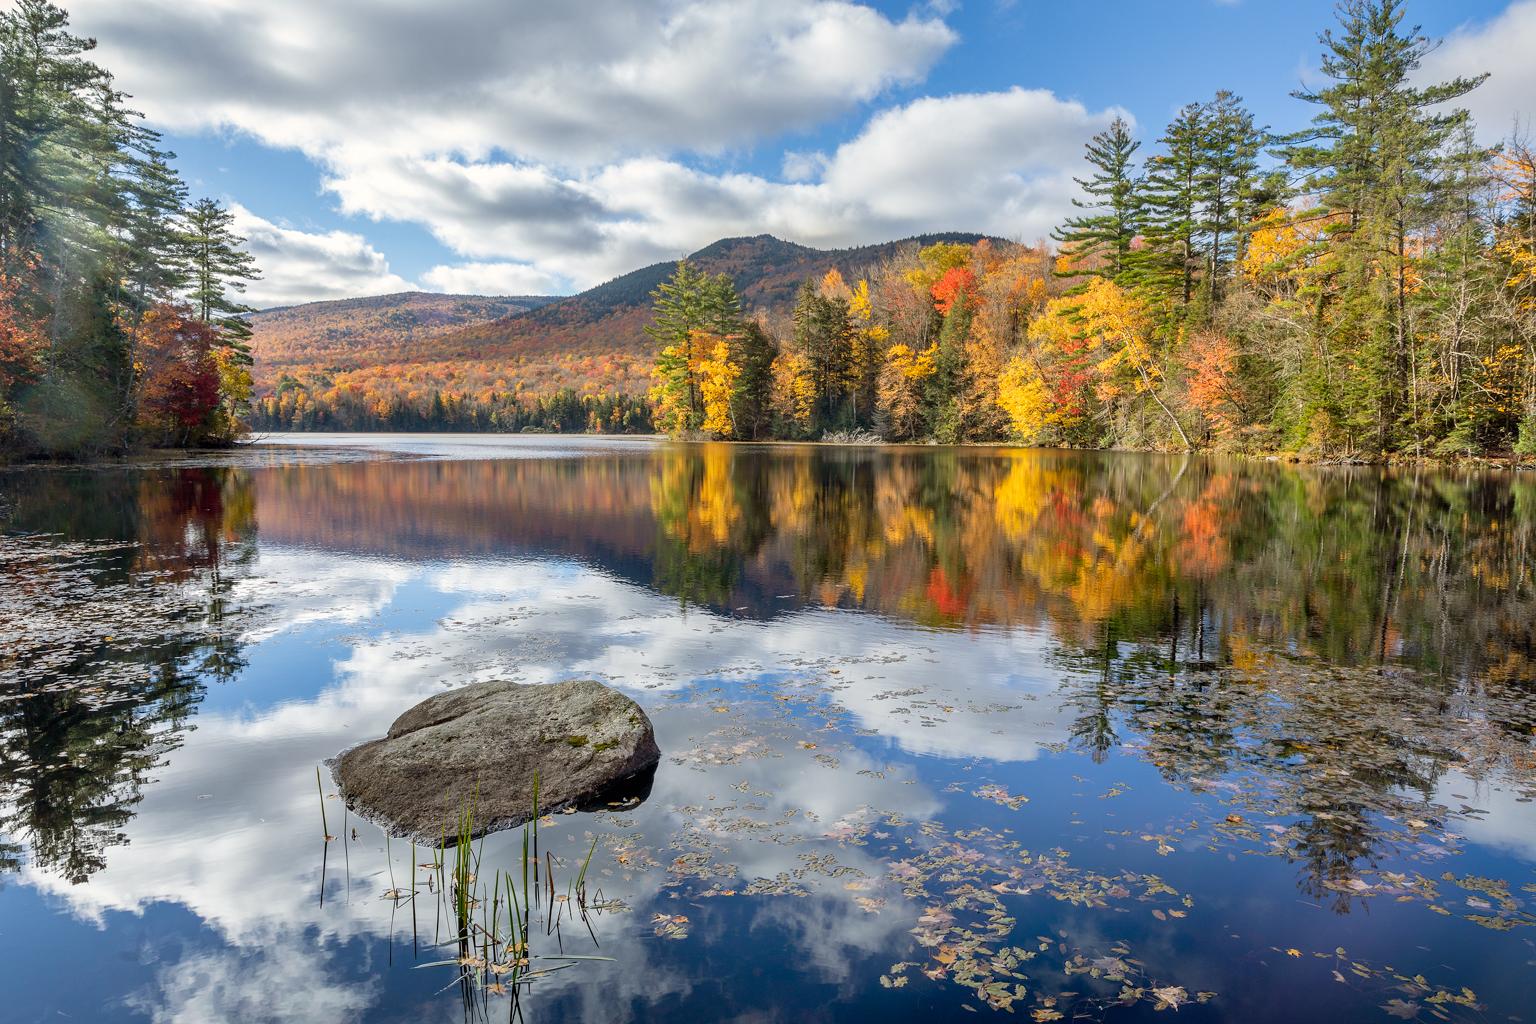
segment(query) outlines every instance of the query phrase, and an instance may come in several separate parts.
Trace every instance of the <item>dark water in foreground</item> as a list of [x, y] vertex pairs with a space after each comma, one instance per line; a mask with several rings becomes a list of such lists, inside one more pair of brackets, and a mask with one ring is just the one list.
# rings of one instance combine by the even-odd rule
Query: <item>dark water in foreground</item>
[[[1147, 456], [1018, 451], [762, 449], [430, 438], [390, 443], [406, 452], [271, 447], [200, 462], [0, 474], [0, 1021], [382, 1021], [543, 1020], [1041, 1020], [1516, 1020], [1536, 1018], [1536, 475], [1292, 468]], [[536, 978], [515, 1008], [491, 963], [437, 964], [456, 958], [430, 859], [325, 800], [326, 844], [314, 767], [442, 687], [497, 676], [532, 682], [598, 676], [626, 689], [652, 716], [665, 757], [644, 804], [544, 819], [539, 841], [564, 886], [591, 847], [589, 922], [562, 906], [531, 930]], [[484, 841], [477, 876], [520, 871], [521, 829]]]

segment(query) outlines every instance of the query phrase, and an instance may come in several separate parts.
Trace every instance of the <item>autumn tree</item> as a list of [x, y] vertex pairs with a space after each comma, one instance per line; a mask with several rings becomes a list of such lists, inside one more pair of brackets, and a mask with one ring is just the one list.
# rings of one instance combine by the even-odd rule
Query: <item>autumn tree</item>
[[1152, 310], [1134, 291], [1097, 277], [1078, 295], [1053, 300], [1046, 314], [1032, 328], [1032, 333], [1065, 347], [1078, 340], [1095, 354], [1096, 391], [1101, 400], [1117, 403], [1144, 396], [1155, 405], [1183, 448], [1193, 447], [1180, 420], [1163, 395], [1166, 378], [1166, 364], [1155, 343]]
[[156, 444], [172, 446], [199, 444], [218, 439], [222, 424], [219, 417], [220, 383], [215, 351], [219, 344], [219, 332], [187, 308], [162, 305], [150, 309], [142, 319], [137, 332], [138, 349], [143, 367], [137, 426], [142, 436]]
[[908, 440], [920, 436], [924, 422], [923, 405], [927, 382], [935, 371], [936, 345], [915, 353], [907, 344], [896, 343], [886, 352], [877, 382], [878, 409], [886, 433], [894, 440]]
[[[65, 11], [45, 0], [19, 0], [0, 12], [0, 276], [9, 304], [0, 356], [11, 367], [0, 371], [0, 417], [8, 423], [7, 446], [24, 451], [61, 454], [121, 448], [134, 439], [143, 382], [136, 347], [141, 319], [157, 305], [180, 300], [188, 284], [182, 226], [185, 191], [157, 137], [128, 106], [129, 97], [114, 88], [110, 74], [88, 58], [95, 42], [71, 34]], [[240, 393], [249, 380], [231, 364], [226, 398]], [[248, 270], [248, 259], [233, 244], [229, 256]]]
[[696, 339], [696, 348], [706, 352], [699, 365], [699, 373], [703, 418], [700, 428], [705, 433], [721, 439], [736, 437], [738, 432], [735, 416], [738, 385], [742, 372], [729, 339], [716, 336], [709, 336]]
[[653, 292], [653, 317], [645, 331], [662, 346], [656, 367], [652, 398], [658, 409], [657, 424], [670, 432], [681, 433], [702, 428], [705, 414], [699, 368], [710, 355], [716, 340], [736, 334], [741, 330], [741, 303], [733, 281], [726, 274], [707, 275], [684, 259], [678, 263], [673, 274]]

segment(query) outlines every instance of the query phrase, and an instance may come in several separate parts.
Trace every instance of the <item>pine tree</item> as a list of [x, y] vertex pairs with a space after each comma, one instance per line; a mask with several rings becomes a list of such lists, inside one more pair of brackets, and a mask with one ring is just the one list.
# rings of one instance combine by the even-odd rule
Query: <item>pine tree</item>
[[795, 350], [807, 360], [814, 396], [815, 427], [823, 429], [853, 426], [853, 332], [848, 301], [840, 296], [824, 295], [813, 280], [807, 280], [801, 287], [793, 313]]
[[1409, 406], [1412, 339], [1410, 277], [1420, 233], [1444, 207], [1452, 163], [1446, 144], [1470, 121], [1466, 110], [1447, 106], [1476, 88], [1485, 76], [1423, 86], [1415, 84], [1415, 74], [1434, 45], [1415, 28], [1403, 30], [1403, 0], [1346, 0], [1339, 7], [1340, 29], [1324, 33], [1321, 69], [1330, 83], [1318, 89], [1298, 91], [1296, 97], [1320, 107], [1311, 130], [1288, 139], [1286, 157], [1300, 177], [1299, 192], [1318, 197], [1317, 215], [1337, 218], [1329, 247], [1331, 292], [1320, 295], [1323, 350], [1344, 361], [1320, 376], [1335, 382], [1332, 394], [1311, 397], [1314, 405], [1333, 408], [1348, 440], [1385, 452], [1397, 446], [1402, 418]]
[[1259, 157], [1268, 139], [1268, 130], [1257, 127], [1252, 114], [1243, 107], [1241, 98], [1223, 89], [1203, 110], [1197, 191], [1201, 210], [1200, 233], [1206, 237], [1206, 272], [1214, 301], [1220, 301], [1223, 278], [1242, 259], [1247, 227], [1259, 213], [1258, 204], [1264, 195], [1259, 174]]
[[[95, 42], [71, 34], [66, 13], [46, 0], [18, 0], [0, 13], [0, 287], [13, 307], [4, 318], [25, 328], [0, 339], [0, 410], [11, 442], [59, 453], [120, 447], [131, 439], [140, 387], [135, 349], [137, 326], [154, 305], [178, 301], [187, 282], [180, 223], [186, 194], [153, 130], [145, 127], [109, 74], [87, 58]], [[196, 283], [204, 296], [204, 319], [217, 318], [226, 343], [225, 401], [231, 411], [249, 384], [243, 340], [249, 333], [223, 289], [239, 290], [255, 273], [237, 239], [226, 231], [214, 247], [216, 268]]]
[[188, 295], [198, 319], [216, 328], [231, 346], [248, 355], [247, 341], [252, 333], [244, 315], [254, 312], [253, 308], [238, 301], [230, 293], [243, 293], [248, 282], [259, 280], [253, 257], [241, 247], [246, 240], [235, 233], [233, 215], [212, 198], [202, 198], [185, 211], [182, 243], [190, 286]]
[[676, 433], [697, 430], [704, 421], [704, 406], [698, 368], [707, 357], [716, 340], [738, 334], [743, 328], [740, 297], [731, 278], [724, 274], [708, 275], [686, 260], [679, 261], [672, 276], [654, 289], [652, 323], [645, 330], [660, 346], [653, 394], [665, 404], [664, 427]]
[[733, 359], [739, 370], [732, 402], [732, 415], [738, 437], [743, 440], [758, 440], [768, 435], [773, 421], [772, 396], [773, 377], [772, 367], [779, 350], [768, 332], [757, 321], [748, 321], [732, 339]]
[[180, 293], [190, 281], [180, 222], [187, 200], [187, 188], [168, 163], [175, 155], [161, 150], [149, 141], [142, 156], [135, 155], [127, 165], [124, 183], [126, 198], [124, 241], [127, 283], [135, 306], [140, 310], [157, 301], [165, 301]]
[[76, 197], [71, 194], [87, 176], [81, 163], [93, 150], [88, 130], [87, 93], [107, 77], [100, 68], [82, 56], [94, 48], [94, 42], [68, 33], [66, 12], [44, 0], [18, 0], [12, 9], [0, 13], [0, 257], [8, 266], [15, 255], [42, 251], [50, 245], [50, 229], [58, 232]]
[[1090, 179], [1074, 179], [1089, 199], [1073, 199], [1075, 206], [1089, 213], [1068, 219], [1052, 236], [1070, 255], [1074, 268], [1070, 277], [1085, 273], [1116, 280], [1126, 269], [1134, 240], [1138, 233], [1141, 201], [1140, 182], [1135, 175], [1134, 156], [1140, 144], [1131, 137], [1129, 124], [1117, 116], [1108, 129], [1095, 135], [1085, 147], [1088, 161], [1097, 171]]
[[1143, 195], [1144, 250], [1134, 256], [1131, 277], [1138, 285], [1177, 295], [1182, 305], [1187, 307], [1193, 296], [1201, 260], [1197, 252], [1197, 236], [1202, 227], [1201, 184], [1207, 170], [1203, 161], [1207, 147], [1208, 125], [1206, 108], [1196, 103], [1185, 106], [1170, 124], [1160, 142], [1166, 150], [1148, 160]]

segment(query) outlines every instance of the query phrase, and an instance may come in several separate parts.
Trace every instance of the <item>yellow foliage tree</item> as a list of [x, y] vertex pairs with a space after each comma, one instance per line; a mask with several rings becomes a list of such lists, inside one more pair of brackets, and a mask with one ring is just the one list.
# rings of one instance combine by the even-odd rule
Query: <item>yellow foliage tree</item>
[[964, 266], [969, 262], [973, 248], [967, 244], [939, 242], [921, 249], [919, 253], [919, 266], [906, 272], [905, 278], [915, 291], [926, 298], [930, 296], [932, 288], [948, 270]]
[[693, 378], [693, 369], [690, 365], [690, 354], [682, 345], [666, 345], [659, 354], [652, 374], [654, 382], [647, 394], [653, 410], [653, 421], [658, 428], [669, 434], [680, 434], [689, 429], [692, 416], [692, 407], [689, 383]]
[[742, 369], [731, 357], [731, 349], [727, 339], [717, 338], [698, 368], [704, 415], [701, 430], [721, 438], [729, 438], [735, 434], [735, 426], [732, 414], [732, 400]]
[[820, 283], [820, 293], [824, 298], [850, 300], [852, 292], [839, 270], [834, 266], [824, 274]]
[[1007, 415], [1015, 433], [1025, 443], [1037, 442], [1046, 428], [1061, 420], [1060, 408], [1053, 403], [1045, 382], [1034, 361], [1017, 355], [1006, 366], [999, 382], [997, 403]]
[[1155, 323], [1151, 307], [1135, 292], [1104, 278], [1093, 278], [1079, 294], [1051, 300], [1043, 316], [1031, 325], [1030, 336], [1069, 349], [1073, 341], [1080, 341], [1089, 351], [1098, 350], [1105, 353], [1093, 367], [1098, 378], [1097, 390], [1102, 400], [1113, 400], [1123, 393], [1127, 380], [1132, 391], [1147, 395], [1159, 407], [1186, 448], [1192, 447], [1182, 425], [1160, 394], [1162, 370], [1154, 356], [1152, 342]]
[[902, 438], [914, 436], [921, 426], [922, 403], [924, 383], [936, 370], [937, 346], [931, 345], [921, 351], [915, 351], [906, 344], [895, 344], [887, 351], [878, 377], [877, 390], [878, 406], [889, 422], [893, 437]]
[[772, 370], [774, 408], [780, 419], [799, 433], [808, 433], [813, 424], [816, 390], [810, 362], [803, 354], [796, 352], [784, 352], [774, 359]]

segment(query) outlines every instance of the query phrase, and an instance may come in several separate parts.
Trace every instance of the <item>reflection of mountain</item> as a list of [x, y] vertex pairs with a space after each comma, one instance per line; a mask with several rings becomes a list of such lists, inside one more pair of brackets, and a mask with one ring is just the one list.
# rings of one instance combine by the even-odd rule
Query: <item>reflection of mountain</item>
[[[124, 831], [151, 773], [180, 742], [209, 679], [228, 679], [240, 669], [238, 612], [227, 606], [228, 587], [249, 556], [254, 510], [246, 478], [226, 470], [188, 470], [137, 475], [121, 473], [41, 473], [19, 478], [25, 485], [8, 490], [14, 504], [3, 527], [8, 536], [0, 540], [0, 632], [14, 647], [0, 664], [0, 832], [31, 844], [33, 860], [78, 883], [104, 867], [107, 849], [127, 841]], [[20, 848], [6, 853], [7, 867], [19, 866]], [[24, 536], [33, 531], [53, 534], [41, 539]]]

